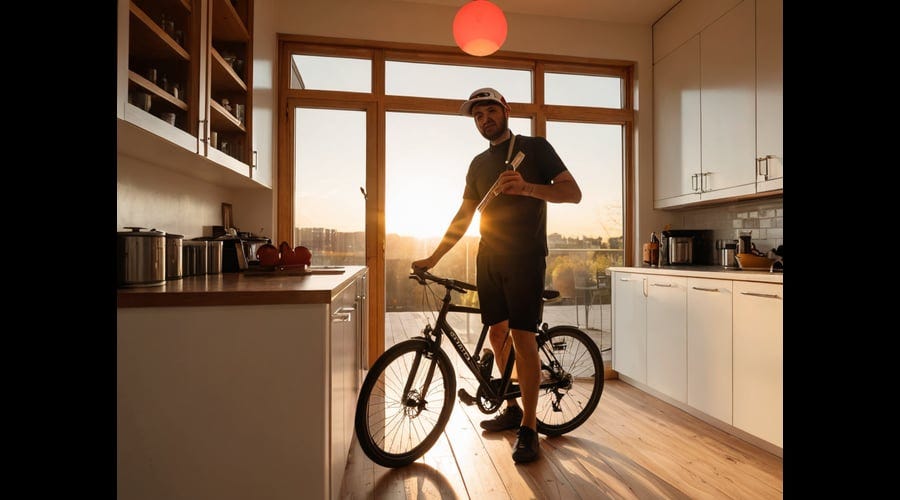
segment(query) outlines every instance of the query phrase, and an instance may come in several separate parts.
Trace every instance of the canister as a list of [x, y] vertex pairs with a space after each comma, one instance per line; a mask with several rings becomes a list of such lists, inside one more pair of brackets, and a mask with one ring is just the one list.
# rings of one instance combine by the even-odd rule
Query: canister
[[189, 240], [183, 242], [183, 277], [192, 276], [205, 275], [207, 271], [207, 241]]
[[166, 262], [166, 280], [175, 280], [182, 279], [183, 275], [183, 268], [182, 264], [183, 252], [183, 235], [167, 233], [165, 237], [166, 249], [165, 248]]

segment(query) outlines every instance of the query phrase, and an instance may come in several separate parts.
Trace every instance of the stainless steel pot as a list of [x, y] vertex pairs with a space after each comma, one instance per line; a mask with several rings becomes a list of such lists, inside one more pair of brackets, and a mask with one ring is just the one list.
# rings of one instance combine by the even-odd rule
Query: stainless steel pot
[[183, 235], [168, 233], [165, 235], [166, 249], [165, 253], [166, 257], [166, 280], [175, 280], [182, 279], [183, 275], [182, 259], [183, 247]]
[[155, 286], [166, 284], [165, 238], [165, 232], [155, 230], [143, 231], [141, 227], [124, 227], [131, 231], [117, 232], [117, 286], [124, 287]]

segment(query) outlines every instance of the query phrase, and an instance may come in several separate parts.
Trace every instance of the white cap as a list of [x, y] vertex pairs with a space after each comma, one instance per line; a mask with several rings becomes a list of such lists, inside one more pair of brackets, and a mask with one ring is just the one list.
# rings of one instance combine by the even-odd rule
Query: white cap
[[481, 88], [472, 92], [468, 100], [464, 102], [460, 108], [460, 114], [471, 116], [472, 114], [471, 110], [474, 105], [481, 102], [488, 101], [496, 102], [509, 110], [509, 107], [504, 97], [496, 90], [492, 88]]

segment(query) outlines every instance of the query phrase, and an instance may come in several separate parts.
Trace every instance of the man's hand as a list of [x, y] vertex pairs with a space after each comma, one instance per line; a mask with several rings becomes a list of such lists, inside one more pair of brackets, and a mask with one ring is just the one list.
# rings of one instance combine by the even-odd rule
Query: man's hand
[[501, 173], [500, 177], [498, 179], [498, 190], [504, 194], [515, 195], [528, 195], [534, 188], [522, 178], [521, 174], [513, 170], [508, 170]]
[[426, 271], [436, 265], [436, 263], [432, 257], [427, 258], [418, 260], [412, 262], [411, 267], [413, 269], [421, 269]]

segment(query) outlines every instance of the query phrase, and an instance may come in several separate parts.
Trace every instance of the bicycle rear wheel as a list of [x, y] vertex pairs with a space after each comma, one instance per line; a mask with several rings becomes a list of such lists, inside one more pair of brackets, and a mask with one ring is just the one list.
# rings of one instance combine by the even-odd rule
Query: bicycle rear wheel
[[382, 466], [392, 468], [408, 465], [420, 457], [433, 446], [448, 422], [453, 407], [456, 388], [455, 371], [445, 352], [439, 348], [434, 348], [423, 338], [414, 338], [393, 346], [378, 358], [368, 373], [360, 391], [355, 415], [355, 432], [361, 448], [370, 459]]
[[542, 367], [542, 378], [547, 376], [546, 368], [550, 368], [551, 380], [559, 380], [557, 387], [541, 389], [537, 407], [537, 431], [551, 437], [572, 431], [586, 421], [594, 411], [601, 397], [604, 384], [604, 368], [600, 351], [596, 344], [586, 333], [572, 326], [556, 326], [547, 331], [549, 339], [538, 343]]

